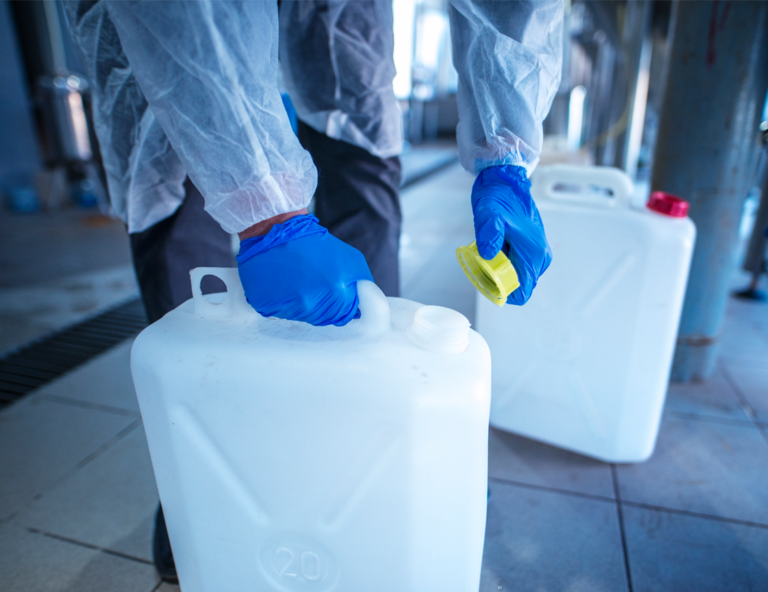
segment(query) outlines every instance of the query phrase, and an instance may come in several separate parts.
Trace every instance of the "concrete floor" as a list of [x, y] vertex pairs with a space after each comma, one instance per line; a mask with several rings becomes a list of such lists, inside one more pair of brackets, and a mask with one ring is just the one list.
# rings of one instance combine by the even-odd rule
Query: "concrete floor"
[[[491, 431], [489, 471], [491, 488], [481, 590], [685, 592], [683, 591], [768, 590], [768, 306], [735, 301], [730, 301], [717, 374], [705, 384], [671, 385], [656, 453], [648, 463], [632, 466], [613, 466], [498, 431]], [[128, 367], [130, 343], [124, 343], [0, 412], [0, 589], [7, 592], [68, 591], [173, 592], [177, 586], [160, 585], [152, 567], [150, 539], [157, 494]], [[403, 296], [422, 302], [450, 306], [473, 319], [474, 292], [454, 260], [455, 246], [473, 240], [468, 196], [472, 180], [457, 165], [403, 193], [405, 221], [402, 254]]]
[[139, 295], [131, 263], [128, 239], [122, 222], [76, 207], [69, 207], [56, 211], [33, 214], [12, 214], [4, 211], [0, 217], [0, 282], [0, 355], [66, 326], [78, 322], [122, 301]]

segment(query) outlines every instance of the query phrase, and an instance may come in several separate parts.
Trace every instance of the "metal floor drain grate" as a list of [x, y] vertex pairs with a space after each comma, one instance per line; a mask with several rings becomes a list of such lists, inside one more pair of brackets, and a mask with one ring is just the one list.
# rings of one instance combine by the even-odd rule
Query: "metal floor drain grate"
[[0, 358], [0, 408], [6, 406], [22, 397], [31, 391], [57, 378], [140, 331], [148, 325], [142, 301], [137, 298], [89, 319], [55, 333]]

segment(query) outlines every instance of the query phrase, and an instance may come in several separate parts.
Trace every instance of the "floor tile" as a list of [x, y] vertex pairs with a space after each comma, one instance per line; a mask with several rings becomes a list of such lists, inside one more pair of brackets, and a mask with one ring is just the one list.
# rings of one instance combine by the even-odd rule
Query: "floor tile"
[[420, 271], [420, 275], [407, 285], [403, 285], [403, 297], [425, 304], [448, 307], [458, 311], [468, 318], [470, 322], [474, 322], [477, 291], [465, 276], [455, 256], [456, 245], [448, 242], [443, 242], [431, 261], [424, 265]]
[[[768, 360], [768, 334], [765, 329], [751, 319], [734, 318], [731, 314], [726, 320], [722, 331], [720, 345], [718, 351], [720, 356], [746, 361], [758, 362]], [[756, 314], [756, 311], [751, 313]]]
[[401, 235], [400, 252], [400, 284], [402, 290], [406, 290], [409, 285], [421, 276], [422, 271], [428, 264], [436, 251], [444, 245], [445, 241], [444, 237], [431, 234], [422, 235], [405, 232]]
[[40, 281], [40, 276], [35, 284], [0, 288], [0, 352], [7, 352], [62, 328], [95, 315], [128, 299], [139, 295], [133, 265], [128, 264], [97, 271], [92, 271], [57, 279]]
[[65, 281], [77, 275], [95, 273], [131, 263], [130, 241], [123, 222], [116, 218], [109, 218], [99, 215], [92, 210], [66, 206], [30, 215], [0, 215], [0, 235], [3, 239], [0, 243], [0, 289], [36, 285], [45, 282]]
[[740, 420], [746, 422], [751, 422], [750, 418], [720, 367], [716, 369], [711, 378], [705, 381], [684, 383], [670, 383], [665, 406], [665, 410], [711, 417]]
[[143, 428], [139, 427], [44, 495], [20, 514], [13, 523], [151, 561], [151, 538], [158, 497]]
[[[760, 302], [745, 300], [739, 298], [731, 297], [727, 303], [726, 318], [729, 322], [736, 320], [743, 320], [752, 323], [759, 323], [763, 320], [763, 327], [768, 321], [765, 316], [768, 311], [768, 306], [765, 302]], [[737, 281], [734, 289], [738, 289], [744, 286], [750, 279], [748, 274]], [[758, 288], [763, 290], [768, 289], [768, 281], [763, 280]]]
[[0, 586], [4, 592], [151, 592], [157, 584], [157, 577], [151, 565], [126, 559], [35, 533], [10, 525], [0, 525]]
[[[490, 432], [489, 445], [489, 477], [609, 498], [614, 499], [614, 491], [610, 465], [593, 459], [499, 430], [491, 428]], [[495, 490], [493, 482], [490, 489]]]
[[458, 158], [456, 142], [450, 141], [440, 141], [432, 143], [414, 146], [411, 150], [400, 155], [400, 159], [402, 168], [402, 184], [415, 182], [415, 179], [434, 170], [434, 168], [442, 166]]
[[624, 561], [616, 507], [614, 503], [589, 500], [577, 497], [494, 484], [493, 496], [489, 504], [480, 592], [525, 591], [614, 592], [627, 590]]
[[472, 212], [469, 198], [473, 179], [466, 175], [458, 164], [444, 173], [416, 186], [403, 194], [403, 238], [401, 246], [401, 285], [403, 297], [427, 304], [443, 306], [457, 310], [473, 321], [476, 291], [465, 277], [456, 259], [456, 248], [473, 240]]
[[696, 592], [755, 591], [768, 589], [768, 530], [747, 526], [624, 506], [623, 516], [634, 592]]
[[463, 275], [457, 276], [451, 272], [461, 269], [456, 256], [456, 250], [459, 246], [470, 243], [473, 239], [471, 232], [464, 230], [455, 231], [449, 239], [444, 236], [434, 235], [414, 236], [409, 234], [408, 243], [400, 254], [405, 268], [412, 268], [420, 273], [412, 278], [404, 274], [402, 285], [404, 289], [409, 282], [420, 283], [426, 272], [434, 271], [438, 268], [447, 269], [449, 273], [442, 278], [442, 282], [439, 286], [440, 289], [450, 289], [462, 285], [466, 280]]
[[[753, 313], [752, 320], [753, 325], [760, 333], [765, 340], [768, 341], [768, 305], [764, 304], [762, 305], [767, 308], [764, 308], [756, 314]], [[768, 280], [764, 283], [768, 284]]]
[[104, 405], [140, 414], [130, 370], [130, 351], [133, 342], [132, 338], [93, 359], [57, 380], [42, 387], [35, 392], [36, 395], [51, 395], [99, 405]]
[[655, 453], [648, 462], [637, 465], [625, 465], [617, 467], [621, 499], [645, 504], [764, 524], [768, 525], [768, 496], [764, 495], [768, 488], [768, 445], [756, 428], [722, 423], [667, 417], [663, 421]]
[[755, 411], [757, 420], [763, 422], [768, 422], [768, 357], [761, 365], [742, 364], [737, 360], [723, 360], [722, 363], [738, 389], [751, 408]]
[[734, 357], [720, 354], [722, 355], [718, 355], [718, 363], [725, 366], [726, 370], [732, 363], [744, 367], [751, 367], [761, 369], [765, 367], [766, 363], [766, 358], [758, 356], [745, 358], [743, 357]]
[[472, 178], [467, 176], [457, 164], [442, 174], [403, 192], [402, 199], [403, 223], [403, 232], [416, 237], [431, 235], [439, 236], [443, 240], [452, 236], [455, 231], [466, 229], [471, 233], [473, 228], [473, 222], [470, 198], [472, 183]]
[[135, 417], [99, 411], [47, 400], [32, 398], [18, 402], [0, 414], [0, 520], [6, 518], [39, 495], [51, 488], [59, 480], [133, 423], [139, 421]]

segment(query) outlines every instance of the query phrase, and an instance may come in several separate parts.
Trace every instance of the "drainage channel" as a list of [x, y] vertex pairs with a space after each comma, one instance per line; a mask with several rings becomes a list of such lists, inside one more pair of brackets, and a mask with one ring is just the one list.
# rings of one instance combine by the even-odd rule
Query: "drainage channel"
[[7, 406], [33, 390], [59, 377], [139, 332], [148, 325], [143, 304], [139, 298], [135, 298], [87, 320], [47, 336], [0, 358], [0, 408]]

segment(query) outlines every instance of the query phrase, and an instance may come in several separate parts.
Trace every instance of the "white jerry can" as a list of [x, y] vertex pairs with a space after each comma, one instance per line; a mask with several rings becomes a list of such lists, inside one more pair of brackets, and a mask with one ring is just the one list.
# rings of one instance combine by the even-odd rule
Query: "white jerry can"
[[498, 307], [478, 294], [476, 328], [485, 337], [493, 356], [491, 426], [610, 462], [642, 462], [653, 453], [664, 402], [695, 237], [695, 225], [686, 216], [687, 204], [669, 195], [656, 195], [650, 208], [635, 209], [629, 206], [633, 188], [630, 178], [615, 168], [554, 165], [538, 169], [533, 175], [532, 189], [553, 253], [552, 265], [542, 276], [527, 305]]
[[[146, 329], [136, 338], [130, 362], [182, 590], [186, 592], [322, 591], [347, 592], [478, 592], [486, 516], [488, 422], [490, 401], [490, 354], [484, 341], [458, 312], [401, 299], [387, 299], [372, 282], [358, 282], [361, 318], [344, 327], [314, 327], [304, 323], [261, 317], [246, 303], [236, 269], [198, 268], [191, 273], [194, 297]], [[205, 274], [222, 278], [228, 293], [202, 297], [199, 285]]]

